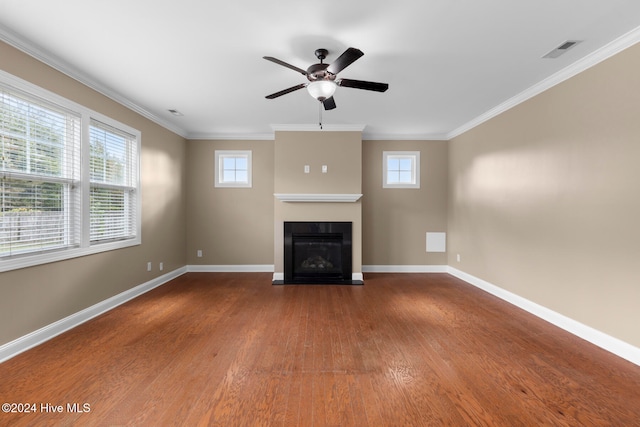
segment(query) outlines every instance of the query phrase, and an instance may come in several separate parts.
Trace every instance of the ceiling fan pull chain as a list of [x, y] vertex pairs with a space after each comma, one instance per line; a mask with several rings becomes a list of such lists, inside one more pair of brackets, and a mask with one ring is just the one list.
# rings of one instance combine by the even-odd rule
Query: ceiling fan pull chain
[[318, 102], [319, 108], [319, 126], [321, 131], [323, 129], [322, 120], [322, 106], [323, 106], [322, 102]]

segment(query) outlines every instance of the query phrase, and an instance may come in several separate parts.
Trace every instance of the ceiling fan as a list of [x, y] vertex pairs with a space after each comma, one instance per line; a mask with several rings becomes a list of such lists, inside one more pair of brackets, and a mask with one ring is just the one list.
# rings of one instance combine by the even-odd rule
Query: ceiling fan
[[322, 103], [325, 110], [330, 110], [336, 108], [336, 104], [333, 95], [338, 85], [339, 86], [381, 92], [385, 92], [389, 86], [387, 83], [382, 83], [348, 79], [342, 78], [337, 78], [337, 74], [365, 54], [358, 49], [351, 47], [344, 52], [331, 64], [325, 64], [323, 61], [329, 53], [327, 49], [318, 49], [314, 52], [320, 63], [311, 65], [305, 70], [292, 65], [273, 57], [268, 56], [262, 57], [265, 59], [293, 70], [306, 76], [309, 82], [300, 84], [266, 96], [267, 99], [273, 99], [278, 97], [306, 87], [310, 95]]

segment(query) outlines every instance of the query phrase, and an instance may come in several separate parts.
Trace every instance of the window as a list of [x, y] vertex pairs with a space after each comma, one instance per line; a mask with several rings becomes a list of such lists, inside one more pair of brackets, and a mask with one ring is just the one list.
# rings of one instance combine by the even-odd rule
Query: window
[[75, 184], [79, 177], [78, 153], [80, 138], [80, 116], [47, 102], [30, 97], [25, 94], [13, 93], [3, 88], [0, 92], [0, 140], [1, 178], [0, 256], [4, 257], [77, 246], [79, 241], [73, 225], [74, 218], [79, 214], [78, 192]]
[[90, 144], [90, 241], [95, 243], [117, 239], [134, 238], [137, 230], [136, 223], [136, 185], [137, 169], [136, 165], [137, 153], [137, 144], [135, 136], [94, 120], [92, 120], [89, 128]]
[[420, 188], [420, 152], [416, 151], [383, 151], [383, 188]]
[[136, 131], [74, 103], [0, 71], [0, 272], [132, 245], [140, 243], [138, 171], [140, 133]]
[[251, 151], [215, 150], [215, 187], [231, 187], [248, 188], [252, 186], [252, 181], [251, 172], [252, 166]]

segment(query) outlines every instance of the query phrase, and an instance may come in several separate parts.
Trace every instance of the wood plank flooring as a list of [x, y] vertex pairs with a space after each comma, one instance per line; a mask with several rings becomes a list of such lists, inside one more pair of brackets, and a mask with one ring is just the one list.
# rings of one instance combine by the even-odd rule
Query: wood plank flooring
[[[1, 426], [163, 426], [167, 425], [204, 426], [630, 426], [640, 424], [640, 368], [532, 316], [447, 274], [367, 274], [364, 286], [308, 285], [296, 286], [271, 286], [271, 273], [188, 273], [173, 281], [0, 365], [0, 403], [35, 404], [35, 413], [0, 413]], [[61, 404], [62, 412], [50, 412]]]

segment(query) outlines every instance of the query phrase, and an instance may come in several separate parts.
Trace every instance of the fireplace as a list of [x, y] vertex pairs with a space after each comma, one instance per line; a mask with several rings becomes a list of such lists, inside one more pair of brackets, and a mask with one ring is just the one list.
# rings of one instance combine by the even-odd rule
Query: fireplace
[[284, 222], [284, 279], [283, 284], [362, 284], [362, 281], [352, 281], [352, 222]]

